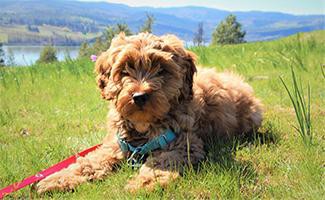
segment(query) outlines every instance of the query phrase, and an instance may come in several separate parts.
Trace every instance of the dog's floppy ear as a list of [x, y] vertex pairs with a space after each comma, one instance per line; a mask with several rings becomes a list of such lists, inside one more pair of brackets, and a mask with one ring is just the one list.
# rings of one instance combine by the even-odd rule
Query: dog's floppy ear
[[123, 47], [127, 42], [124, 32], [120, 32], [117, 36], [113, 38], [109, 49], [105, 52], [102, 53], [97, 59], [95, 65], [95, 70], [97, 74], [97, 80], [98, 86], [101, 91], [101, 94], [103, 98], [107, 100], [111, 100], [115, 98], [120, 88], [116, 81], [115, 82], [112, 76], [113, 75], [112, 66], [113, 68], [115, 61], [116, 63], [116, 58], [119, 53], [123, 48]]
[[186, 67], [186, 71], [184, 77], [183, 87], [181, 93], [184, 99], [187, 100], [192, 100], [193, 96], [193, 78], [194, 74], [197, 70], [195, 65], [196, 59], [196, 55], [192, 52], [186, 50], [186, 54], [184, 58], [184, 67]]
[[113, 99], [115, 95], [116, 91], [115, 93], [113, 89], [112, 91], [109, 86], [109, 79], [111, 71], [111, 66], [109, 62], [109, 53], [107, 52], [103, 52], [97, 59], [95, 65], [95, 71], [97, 74], [97, 82], [98, 86], [101, 91], [101, 94], [104, 99], [109, 100]]
[[196, 62], [196, 56], [194, 53], [189, 51], [185, 49], [183, 44], [181, 40], [179, 40], [176, 36], [172, 35], [166, 35], [160, 37], [161, 44], [160, 45], [161, 50], [172, 53], [173, 55], [172, 60], [178, 65], [182, 68], [184, 76], [183, 77], [183, 86], [181, 89], [181, 94], [179, 98], [179, 101], [187, 100], [191, 100], [193, 97], [193, 76], [196, 71], [195, 60]]

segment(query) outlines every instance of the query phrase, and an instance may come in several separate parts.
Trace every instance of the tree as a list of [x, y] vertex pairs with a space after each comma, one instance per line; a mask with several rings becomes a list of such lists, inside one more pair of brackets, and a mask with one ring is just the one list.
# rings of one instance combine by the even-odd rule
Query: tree
[[108, 49], [110, 46], [112, 39], [121, 32], [124, 32], [126, 36], [132, 35], [132, 31], [130, 29], [127, 24], [123, 23], [119, 23], [114, 26], [108, 26], [106, 30], [103, 35], [104, 35], [105, 41], [105, 43], [104, 50]]
[[148, 14], [147, 12], [147, 18], [143, 25], [140, 29], [140, 32], [145, 32], [152, 33], [152, 30], [155, 19], [153, 15], [152, 14]]
[[90, 48], [87, 42], [83, 42], [80, 47], [78, 54], [78, 58], [89, 57], [91, 53], [90, 50]]
[[98, 55], [102, 52], [106, 50], [105, 44], [103, 42], [101, 37], [97, 37], [94, 44], [93, 43], [93, 48], [92, 48], [94, 53], [97, 55]]
[[225, 20], [224, 20], [219, 24], [215, 30], [212, 35], [212, 44], [222, 44], [220, 45], [227, 44], [235, 44], [245, 42], [244, 39], [246, 32], [242, 31], [242, 27], [240, 23], [238, 22], [237, 21], [236, 16], [231, 14], [232, 15], [227, 16]]
[[200, 46], [204, 44], [204, 40], [203, 35], [204, 35], [203, 22], [201, 22], [198, 24], [198, 28], [197, 31], [194, 36], [193, 40], [193, 44], [196, 46]]
[[5, 54], [3, 49], [3, 45], [4, 44], [0, 43], [0, 67], [6, 66], [5, 65]]
[[115, 31], [116, 29], [116, 35], [120, 33], [120, 32], [124, 32], [126, 36], [132, 35], [132, 32], [126, 23], [118, 23], [116, 26]]
[[112, 40], [116, 35], [117, 34], [116, 27], [112, 26], [108, 26], [106, 29], [105, 33], [104, 31], [105, 45], [107, 49], [111, 46], [110, 45]]
[[37, 63], [49, 63], [56, 62], [58, 60], [56, 54], [57, 53], [56, 49], [52, 46], [45, 46], [41, 52], [40, 54], [40, 58], [37, 61]]
[[93, 54], [99, 55], [102, 52], [107, 50], [110, 46], [112, 39], [121, 32], [124, 32], [126, 36], [132, 35], [132, 33], [130, 29], [127, 24], [123, 23], [119, 23], [113, 26], [108, 26], [105, 31], [104, 31], [102, 36], [96, 38], [94, 43], [91, 47], [87, 42], [83, 42], [80, 47], [78, 57], [80, 58], [84, 57], [88, 57], [88, 58]]

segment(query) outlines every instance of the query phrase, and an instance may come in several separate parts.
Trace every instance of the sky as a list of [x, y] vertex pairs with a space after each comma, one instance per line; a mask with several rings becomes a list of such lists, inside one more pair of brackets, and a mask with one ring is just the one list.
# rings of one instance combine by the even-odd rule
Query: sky
[[231, 11], [249, 11], [253, 10], [266, 11], [272, 11], [289, 13], [294, 14], [325, 14], [325, 0], [159, 0], [98, 0], [79, 0], [82, 1], [104, 1], [114, 3], [119, 3], [126, 4], [130, 6], [139, 6], [162, 7], [172, 7], [187, 6], [191, 5], [208, 7], [226, 10]]

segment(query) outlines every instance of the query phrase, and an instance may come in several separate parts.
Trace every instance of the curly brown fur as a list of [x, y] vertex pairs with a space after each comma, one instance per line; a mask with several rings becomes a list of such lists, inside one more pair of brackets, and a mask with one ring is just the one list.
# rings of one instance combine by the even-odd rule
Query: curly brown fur
[[[204, 146], [207, 138], [214, 138], [227, 137], [249, 132], [261, 125], [262, 118], [261, 103], [254, 97], [252, 88], [239, 77], [231, 73], [217, 73], [212, 70], [201, 70], [194, 76], [196, 70], [194, 54], [184, 48], [182, 43], [176, 36], [168, 35], [158, 37], [151, 34], [142, 33], [134, 36], [126, 37], [122, 34], [113, 40], [110, 48], [100, 56], [96, 62], [95, 69], [98, 75], [97, 80], [103, 98], [111, 101], [109, 112], [108, 135], [104, 140], [102, 147], [83, 158], [79, 158], [77, 162], [62, 171], [50, 176], [38, 184], [38, 192], [42, 193], [51, 190], [69, 190], [86, 181], [104, 178], [112, 172], [115, 166], [128, 156], [120, 150], [116, 135], [117, 131], [126, 140], [134, 146], [140, 145], [157, 136], [168, 128], [176, 132], [177, 138], [164, 149], [153, 151], [141, 168], [139, 174], [129, 181], [126, 189], [133, 191], [143, 188], [152, 189], [157, 183], [164, 187], [171, 181], [177, 178], [186, 165], [197, 164], [205, 155]], [[136, 105], [133, 94], [147, 94], [149, 98], [143, 106]]]

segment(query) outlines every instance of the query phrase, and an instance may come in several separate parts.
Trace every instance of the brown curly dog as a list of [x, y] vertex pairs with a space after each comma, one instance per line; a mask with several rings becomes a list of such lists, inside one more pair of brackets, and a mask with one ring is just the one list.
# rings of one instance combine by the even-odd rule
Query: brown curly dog
[[91, 180], [103, 179], [113, 172], [121, 161], [130, 157], [132, 151], [124, 151], [121, 146], [121, 140], [134, 147], [146, 144], [169, 130], [173, 132], [171, 141], [167, 141], [165, 147], [153, 149], [144, 161], [137, 175], [128, 182], [126, 189], [130, 191], [135, 191], [141, 188], [153, 189], [156, 184], [165, 186], [180, 175], [186, 166], [193, 165], [205, 158], [204, 146], [208, 138], [213, 138], [217, 139], [224, 136], [232, 136], [253, 131], [261, 125], [262, 113], [260, 101], [254, 97], [253, 89], [238, 76], [230, 73], [217, 73], [212, 70], [200, 70], [196, 75], [195, 54], [185, 49], [181, 41], [174, 35], [157, 36], [145, 33], [128, 37], [121, 34], [113, 40], [110, 48], [98, 57], [95, 68], [98, 74], [97, 79], [103, 98], [111, 101], [109, 112], [108, 134], [100, 148], [84, 157], [79, 158], [76, 163], [71, 165], [67, 168], [50, 176], [38, 183], [36, 190], [40, 193], [52, 190], [71, 190], [81, 183]]

